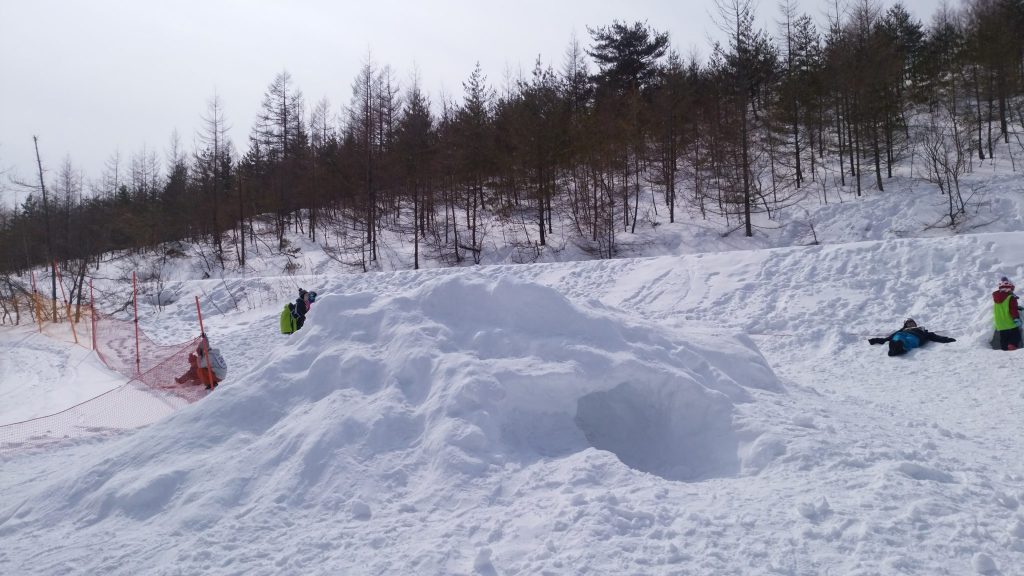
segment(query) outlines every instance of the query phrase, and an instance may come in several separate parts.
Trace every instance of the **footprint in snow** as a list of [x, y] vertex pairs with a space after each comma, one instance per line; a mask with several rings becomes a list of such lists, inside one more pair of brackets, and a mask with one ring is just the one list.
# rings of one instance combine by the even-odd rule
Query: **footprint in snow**
[[956, 483], [953, 476], [945, 472], [910, 462], [904, 462], [896, 465], [896, 470], [916, 480], [940, 482], [941, 483]]

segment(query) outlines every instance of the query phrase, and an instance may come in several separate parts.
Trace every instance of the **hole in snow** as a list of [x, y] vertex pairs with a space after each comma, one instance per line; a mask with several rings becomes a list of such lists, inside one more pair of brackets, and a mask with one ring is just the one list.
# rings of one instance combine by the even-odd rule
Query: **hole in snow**
[[646, 384], [624, 383], [610, 390], [592, 393], [580, 398], [577, 403], [576, 424], [593, 447], [614, 453], [620, 461], [632, 468], [671, 480], [688, 481], [735, 475], [739, 472], [738, 443], [732, 424], [732, 405], [725, 399], [692, 382]]

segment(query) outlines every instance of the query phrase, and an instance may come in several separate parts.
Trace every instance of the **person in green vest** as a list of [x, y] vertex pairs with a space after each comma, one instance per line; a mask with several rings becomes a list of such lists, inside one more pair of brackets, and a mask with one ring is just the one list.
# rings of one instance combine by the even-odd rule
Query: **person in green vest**
[[297, 329], [297, 320], [298, 316], [295, 310], [295, 303], [289, 302], [284, 308], [280, 315], [280, 328], [282, 334], [293, 334]]
[[1006, 277], [1002, 277], [999, 282], [997, 290], [992, 293], [994, 326], [996, 333], [993, 344], [998, 343], [998, 348], [1002, 350], [1015, 350], [1021, 347], [1021, 325], [1020, 310], [1017, 298], [1013, 292], [1015, 288], [1014, 284]]

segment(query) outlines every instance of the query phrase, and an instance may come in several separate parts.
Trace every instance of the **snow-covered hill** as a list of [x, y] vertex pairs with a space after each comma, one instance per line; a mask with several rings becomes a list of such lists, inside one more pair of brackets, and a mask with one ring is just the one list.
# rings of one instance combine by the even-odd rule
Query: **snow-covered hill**
[[[231, 376], [214, 394], [158, 423], [111, 439], [89, 439], [1, 456], [0, 471], [0, 574], [1024, 574], [1024, 468], [1019, 430], [1024, 414], [1023, 355], [990, 350], [990, 292], [1002, 274], [1024, 283], [1024, 240], [1017, 203], [1020, 180], [1001, 172], [983, 209], [1008, 213], [975, 234], [955, 236], [930, 227], [927, 191], [908, 187], [810, 212], [822, 245], [798, 246], [798, 222], [750, 240], [719, 237], [694, 223], [679, 224], [672, 241], [678, 256], [340, 275], [311, 255], [310, 277], [277, 278], [270, 263], [263, 277], [171, 281], [177, 302], [146, 311], [145, 330], [174, 341], [194, 334], [192, 293], [212, 302], [236, 302], [258, 280], [282, 299], [209, 307], [206, 324], [231, 364]], [[8, 403], [83, 386], [102, 388], [97, 360], [25, 329], [0, 329], [2, 396]], [[910, 315], [932, 330], [958, 339], [892, 359], [866, 338], [891, 333]], [[290, 338], [276, 333], [277, 313], [296, 282], [320, 293], [304, 329]]]

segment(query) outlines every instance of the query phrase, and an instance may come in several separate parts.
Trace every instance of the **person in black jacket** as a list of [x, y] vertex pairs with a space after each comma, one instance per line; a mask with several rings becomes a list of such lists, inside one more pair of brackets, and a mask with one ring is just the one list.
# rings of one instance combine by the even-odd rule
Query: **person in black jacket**
[[295, 330], [301, 329], [304, 324], [306, 315], [316, 297], [316, 292], [308, 292], [300, 287], [299, 291], [299, 295], [294, 305]]
[[915, 348], [925, 345], [930, 341], [945, 343], [956, 342], [954, 338], [943, 336], [930, 332], [916, 323], [912, 318], [908, 318], [901, 329], [884, 338], [876, 337], [868, 340], [871, 345], [889, 343], [888, 356], [896, 356], [904, 354]]
[[296, 321], [296, 330], [301, 329], [304, 323], [307, 310], [308, 310], [307, 291], [301, 288], [299, 290], [299, 297], [296, 299], [294, 307], [294, 314]]

